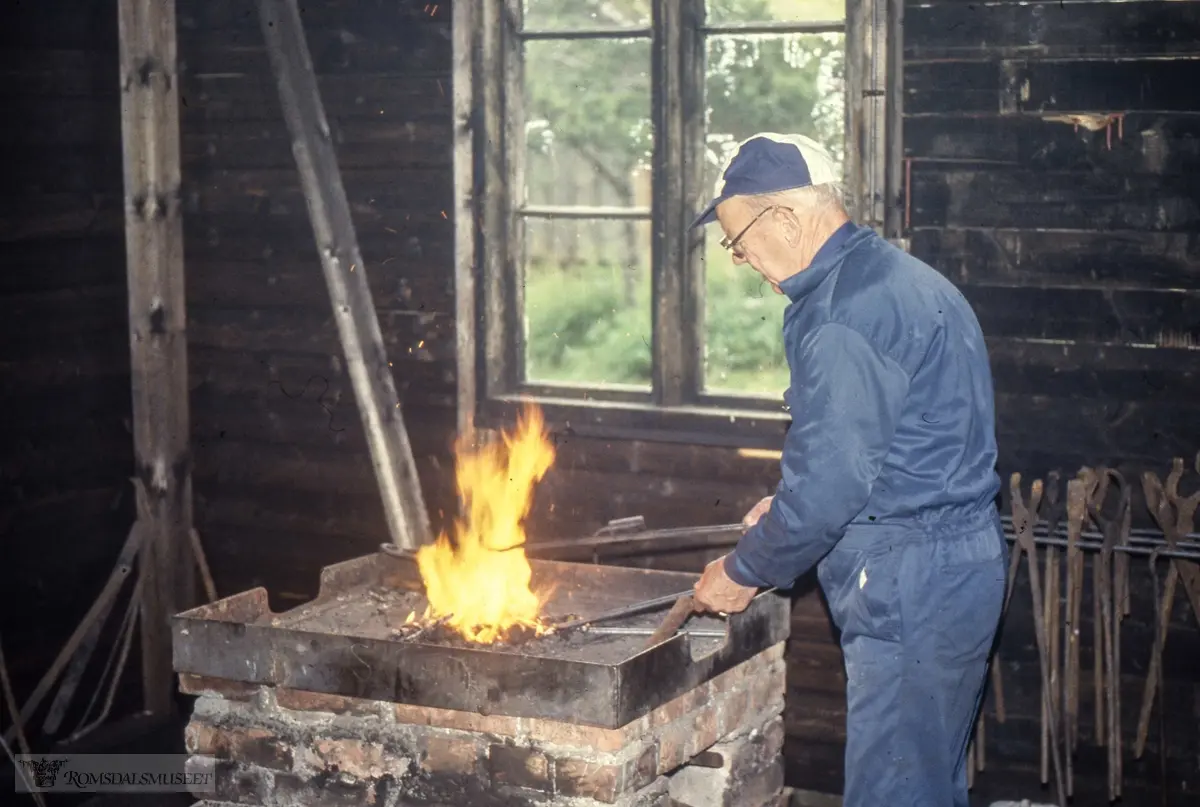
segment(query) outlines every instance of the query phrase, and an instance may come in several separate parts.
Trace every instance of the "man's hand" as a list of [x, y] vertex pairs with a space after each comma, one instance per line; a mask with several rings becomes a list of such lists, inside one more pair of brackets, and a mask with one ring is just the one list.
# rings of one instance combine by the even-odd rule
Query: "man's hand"
[[774, 497], [768, 496], [762, 499], [752, 507], [742, 519], [742, 524], [744, 529], [748, 529], [756, 524], [769, 510]]
[[757, 592], [757, 588], [743, 586], [735, 582], [725, 573], [724, 567], [725, 555], [708, 564], [701, 578], [694, 588], [695, 592], [693, 596], [695, 609], [700, 612], [708, 611], [724, 615], [743, 611], [749, 604]]

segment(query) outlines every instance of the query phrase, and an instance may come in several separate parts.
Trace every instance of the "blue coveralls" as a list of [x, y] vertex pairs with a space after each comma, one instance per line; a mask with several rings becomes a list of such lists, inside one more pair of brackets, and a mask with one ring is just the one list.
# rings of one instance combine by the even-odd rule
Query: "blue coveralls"
[[1002, 607], [1008, 551], [995, 502], [1000, 483], [996, 470], [993, 387], [984, 338], [973, 310], [954, 286], [933, 269], [865, 228], [848, 222], [821, 248], [810, 266], [780, 285], [792, 302], [785, 312], [783, 335], [792, 377], [786, 397], [793, 419], [783, 447], [781, 480], [768, 513], [746, 533], [724, 564], [731, 578], [745, 585], [789, 587], [814, 565], [842, 639], [848, 698], [844, 807], [965, 807], [968, 803], [965, 756]]

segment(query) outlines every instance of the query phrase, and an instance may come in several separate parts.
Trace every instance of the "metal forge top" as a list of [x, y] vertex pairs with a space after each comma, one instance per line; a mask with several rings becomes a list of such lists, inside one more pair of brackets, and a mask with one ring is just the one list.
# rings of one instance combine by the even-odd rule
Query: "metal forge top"
[[[618, 636], [571, 631], [510, 645], [482, 645], [392, 636], [415, 605], [419, 615], [424, 605], [415, 564], [376, 553], [323, 568], [318, 596], [311, 602], [280, 614], [269, 609], [266, 589], [259, 587], [174, 616], [172, 621], [174, 669], [181, 673], [414, 705], [501, 715], [543, 718], [616, 729], [787, 638], [790, 626], [790, 601], [776, 593], [760, 594], [744, 612], [722, 619], [694, 616], [685, 627], [727, 628], [725, 639], [700, 639], [681, 634], [646, 650], [646, 635]], [[690, 588], [699, 577], [693, 574], [574, 563], [531, 560], [534, 591], [553, 590], [543, 615], [553, 620], [571, 615], [588, 616]], [[604, 624], [625, 627], [656, 627], [666, 613], [665, 609]]]

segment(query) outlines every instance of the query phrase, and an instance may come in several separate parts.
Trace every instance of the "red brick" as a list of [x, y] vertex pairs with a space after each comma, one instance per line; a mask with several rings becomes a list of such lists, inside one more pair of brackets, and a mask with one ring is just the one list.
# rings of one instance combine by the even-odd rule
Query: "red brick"
[[613, 803], [625, 789], [624, 774], [624, 766], [618, 763], [601, 764], [585, 759], [567, 758], [555, 760], [555, 784], [558, 792], [566, 796], [589, 798], [605, 803]]
[[716, 706], [710, 705], [696, 714], [693, 720], [693, 733], [687, 747], [687, 758], [691, 757], [715, 744], [721, 738], [720, 722]]
[[692, 725], [686, 721], [678, 721], [666, 727], [660, 733], [658, 739], [658, 756], [657, 773], [662, 774], [669, 773], [686, 763], [691, 756], [688, 752], [688, 746], [693, 733]]
[[522, 721], [521, 736], [537, 744], [549, 744], [588, 749], [605, 752], [616, 752], [625, 747], [642, 733], [643, 725], [641, 721], [634, 721], [624, 728], [612, 729], [533, 718]]
[[376, 702], [372, 701], [338, 695], [285, 688], [276, 688], [276, 703], [282, 708], [295, 711], [320, 712], [349, 715], [375, 715], [379, 713]]
[[185, 749], [189, 754], [211, 756], [217, 756], [219, 736], [217, 730], [208, 724], [193, 720], [188, 723], [185, 729]]
[[202, 696], [207, 695], [215, 695], [228, 700], [245, 701], [253, 699], [259, 689], [258, 685], [238, 681], [187, 674], [179, 674], [179, 690], [182, 694]]
[[553, 788], [550, 774], [548, 758], [542, 753], [534, 749], [495, 744], [489, 748], [489, 764], [492, 786], [502, 785], [527, 788], [550, 793]]
[[325, 768], [344, 773], [359, 780], [379, 778], [392, 771], [381, 744], [348, 739], [319, 739], [314, 744], [314, 748]]
[[425, 755], [421, 764], [424, 769], [433, 773], [468, 774], [476, 773], [480, 759], [484, 756], [484, 749], [481, 743], [473, 739], [433, 736], [425, 740]]
[[441, 728], [492, 735], [497, 737], [514, 738], [518, 736], [519, 720], [515, 717], [500, 715], [483, 715], [473, 712], [443, 709], [405, 704], [394, 704], [394, 712], [396, 721], [403, 724]]
[[629, 781], [627, 785], [627, 790], [639, 790], [650, 785], [658, 776], [659, 748], [657, 744], [650, 744], [639, 756], [632, 761], [632, 767], [629, 773]]
[[752, 715], [749, 708], [750, 700], [750, 692], [746, 689], [742, 688], [729, 693], [723, 701], [718, 704], [718, 711], [721, 722], [721, 736], [725, 737], [744, 727], [747, 721]]
[[190, 754], [210, 756], [250, 764], [274, 770], [291, 770], [293, 763], [292, 749], [269, 731], [261, 728], [239, 728], [221, 729], [202, 722], [191, 721], [185, 729], [185, 747]]

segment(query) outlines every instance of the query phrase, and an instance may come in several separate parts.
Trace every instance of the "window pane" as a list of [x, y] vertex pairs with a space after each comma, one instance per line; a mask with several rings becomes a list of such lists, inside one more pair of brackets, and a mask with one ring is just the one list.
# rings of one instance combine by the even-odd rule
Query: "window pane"
[[525, 92], [526, 144], [525, 176], [528, 204], [632, 207], [649, 203], [639, 198], [634, 176], [649, 166], [653, 139], [649, 72], [650, 48], [649, 40], [547, 40], [526, 42]]
[[[807, 34], [775, 36], [709, 36], [707, 44], [706, 83], [707, 121], [706, 187], [712, 187], [730, 147], [758, 131], [805, 134], [821, 142], [840, 163], [844, 152], [843, 34]], [[788, 385], [781, 330], [786, 298], [776, 294], [749, 266], [734, 266], [728, 253], [719, 246], [719, 234], [705, 231], [705, 328], [704, 387], [711, 391], [732, 391], [744, 394], [778, 396]]]
[[598, 385], [629, 384], [649, 387], [651, 377], [650, 224], [642, 220], [547, 219], [529, 218], [525, 220], [524, 292], [525, 296], [526, 380], [536, 382], [568, 382]]
[[650, 6], [651, 0], [524, 0], [524, 28], [530, 30], [582, 30], [587, 29], [649, 26], [651, 14]]
[[715, 25], [744, 22], [784, 21], [789, 22], [839, 22], [845, 20], [845, 0], [707, 0], [706, 15], [708, 24]]

